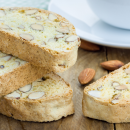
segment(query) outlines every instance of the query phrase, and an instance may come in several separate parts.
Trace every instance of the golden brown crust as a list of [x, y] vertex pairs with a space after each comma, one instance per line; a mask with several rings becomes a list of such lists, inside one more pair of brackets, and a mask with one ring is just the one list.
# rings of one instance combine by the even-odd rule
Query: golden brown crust
[[83, 94], [82, 106], [82, 110], [85, 117], [86, 116], [92, 118], [98, 119], [100, 120], [104, 120], [110, 123], [115, 123], [130, 122], [130, 102], [126, 101], [120, 102], [116, 104], [113, 104], [108, 101], [99, 100], [101, 99], [99, 98], [95, 98], [89, 95], [88, 96], [88, 91], [92, 90], [93, 87], [94, 89], [95, 84], [100, 84], [103, 80], [120, 71], [130, 67], [130, 63], [127, 64], [119, 69], [115, 71], [110, 73], [110, 74], [105, 76], [93, 83], [86, 87], [85, 88]]
[[[32, 64], [36, 66], [44, 67], [54, 72], [62, 72], [66, 70], [70, 67], [74, 65], [77, 59], [77, 55], [78, 45], [80, 44], [80, 40], [77, 41], [77, 45], [75, 46], [69, 51], [64, 52], [64, 51], [59, 52], [55, 50], [51, 50], [44, 47], [40, 47], [37, 45], [30, 43], [32, 42], [26, 41], [24, 40], [19, 37], [17, 37], [12, 34], [10, 34], [7, 32], [0, 30], [0, 40], [1, 38], [0, 46], [0, 50], [5, 53], [10, 54], [11, 54], [31, 63]], [[50, 13], [50, 12], [45, 10], [34, 8], [24, 7], [20, 7], [22, 8], [17, 8], [22, 10], [32, 9], [36, 9], [44, 13]], [[76, 34], [75, 29], [73, 25], [70, 22], [71, 30], [71, 34], [77, 35]], [[59, 19], [63, 21], [63, 20], [68, 22], [66, 19], [61, 16], [57, 14], [55, 14]], [[1, 9], [7, 9], [5, 8], [0, 8]]]
[[40, 78], [49, 71], [44, 69], [45, 68], [39, 67], [34, 66], [27, 62], [28, 63], [24, 63], [26, 64], [20, 66], [15, 69], [13, 69], [13, 71], [6, 73], [5, 74], [0, 76], [0, 96], [6, 95], [11, 92], [13, 92], [13, 91], [18, 89], [19, 88], [31, 83], [32, 82], [39, 78]]
[[[5, 96], [0, 99], [0, 105], [3, 107], [0, 107], [0, 113], [1, 113], [10, 117], [12, 117], [19, 120], [26, 121], [44, 122], [57, 120], [63, 117], [65, 117], [74, 113], [74, 108], [73, 104], [72, 97], [73, 92], [69, 84], [65, 82], [68, 87], [69, 91], [67, 93], [63, 93], [63, 94], [64, 95], [60, 96], [47, 97], [34, 100], [29, 99], [25, 99], [21, 98], [19, 99], [9, 98]], [[64, 82], [64, 80], [61, 80], [61, 82]]]

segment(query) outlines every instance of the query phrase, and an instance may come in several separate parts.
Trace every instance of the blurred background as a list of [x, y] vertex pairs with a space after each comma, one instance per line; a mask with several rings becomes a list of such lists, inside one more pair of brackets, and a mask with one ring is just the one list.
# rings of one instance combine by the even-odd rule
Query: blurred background
[[47, 10], [49, 2], [51, 1], [49, 0], [0, 0], [0, 7], [6, 7], [4, 6], [8, 7], [10, 6], [13, 7], [15, 6], [20, 7], [34, 7], [38, 8], [45, 9]]

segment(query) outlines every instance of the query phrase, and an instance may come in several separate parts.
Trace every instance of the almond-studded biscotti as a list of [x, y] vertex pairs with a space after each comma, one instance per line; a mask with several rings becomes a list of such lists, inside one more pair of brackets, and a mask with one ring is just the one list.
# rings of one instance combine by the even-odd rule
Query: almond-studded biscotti
[[12, 117], [19, 120], [26, 121], [44, 122], [57, 120], [68, 115], [70, 115], [74, 113], [74, 109], [72, 99], [72, 90], [69, 84], [67, 83], [61, 78], [57, 75], [53, 73], [52, 73], [44, 75], [45, 76], [40, 79], [36, 80], [36, 81], [21, 88], [5, 96], [0, 99], [0, 113], [1, 113], [10, 117]]
[[76, 34], [74, 26], [67, 20], [61, 16], [52, 12], [45, 10], [34, 8], [30, 8], [26, 7], [20, 8], [14, 7], [16, 8], [0, 8], [0, 38], [1, 40], [0, 45], [0, 49], [1, 51], [6, 53], [11, 54], [24, 60], [29, 62], [34, 65], [37, 66], [45, 67], [54, 72], [61, 72], [66, 70], [70, 67], [76, 62], [77, 58], [77, 53], [78, 47], [80, 44], [80, 39]]
[[25, 85], [30, 83], [43, 76], [48, 71], [41, 67], [37, 67], [32, 65], [31, 64], [16, 57], [2, 53], [1, 51], [0, 54], [0, 98], [3, 95], [5, 95], [21, 87], [25, 86]]
[[130, 63], [121, 68], [105, 76], [93, 83], [88, 86], [85, 87], [83, 97], [83, 104], [82, 108], [84, 116], [101, 120], [104, 120], [108, 122], [113, 123], [130, 122]]

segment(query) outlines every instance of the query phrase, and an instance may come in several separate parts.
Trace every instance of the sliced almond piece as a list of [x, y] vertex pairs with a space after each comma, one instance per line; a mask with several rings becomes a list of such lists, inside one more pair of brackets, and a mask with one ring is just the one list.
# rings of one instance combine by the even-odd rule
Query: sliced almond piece
[[4, 65], [0, 65], [0, 69], [3, 69], [4, 67]]
[[19, 35], [22, 39], [29, 41], [34, 40], [34, 38], [31, 34], [23, 33]]
[[30, 27], [35, 30], [42, 31], [44, 30], [44, 27], [40, 24], [31, 24]]
[[93, 91], [89, 91], [88, 93], [89, 95], [94, 97], [99, 98], [101, 97], [101, 91], [91, 90]]
[[102, 89], [102, 85], [98, 87], [97, 90], [98, 90]]
[[105, 68], [103, 69], [111, 70], [112, 71], [117, 69], [123, 66], [124, 64], [124, 63], [118, 60], [111, 60], [109, 61], [108, 61], [100, 63], [101, 67]]
[[110, 101], [114, 104], [118, 103], [119, 101], [120, 96], [121, 98], [121, 93], [114, 95], [112, 99], [114, 100]]
[[47, 41], [50, 42], [55, 42], [57, 41], [53, 38], [51, 38]]
[[63, 27], [58, 29], [55, 31], [65, 34], [70, 32], [68, 27]]
[[119, 86], [120, 85], [117, 81], [113, 81], [112, 84], [112, 86], [116, 87], [114, 86]]
[[39, 92], [41, 91], [37, 92], [34, 92], [30, 94], [29, 94], [28, 98], [31, 99], [37, 99], [42, 98], [45, 94], [45, 92]]
[[19, 88], [19, 91], [23, 92], [26, 93], [24, 92], [29, 92], [31, 90], [32, 86], [33, 85], [29, 84], [23, 87]]
[[62, 34], [59, 34], [55, 36], [56, 39], [63, 38], [66, 36]]
[[128, 89], [126, 85], [121, 85], [114, 87], [116, 90], [124, 90]]
[[4, 10], [0, 10], [0, 17], [1, 17], [6, 15]]
[[119, 103], [119, 100], [112, 100], [111, 103], [115, 104]]
[[19, 67], [20, 63], [19, 61], [15, 61], [15, 62]]
[[83, 84], [87, 84], [88, 83], [94, 78], [95, 74], [95, 70], [90, 68], [87, 68], [83, 70], [80, 74], [78, 78], [80, 83], [83, 85]]
[[48, 19], [52, 21], [56, 20], [57, 19], [58, 19], [56, 15], [52, 14], [49, 14]]
[[20, 98], [20, 94], [17, 92], [15, 91], [11, 93], [5, 96], [9, 98], [14, 98], [19, 99]]
[[36, 16], [36, 18], [35, 16], [36, 20], [41, 20], [42, 19], [41, 16]]
[[36, 9], [32, 10], [26, 10], [25, 13], [26, 15], [30, 15], [34, 14], [38, 12], [38, 10], [34, 10]]
[[70, 23], [68, 22], [60, 22], [59, 25], [62, 26], [66, 26]]
[[43, 40], [42, 45], [46, 45], [46, 42], [44, 41]]
[[69, 36], [68, 38], [66, 38], [65, 42], [73, 42], [77, 40], [78, 40], [78, 36], [74, 35]]
[[8, 11], [13, 11], [18, 9], [12, 7], [8, 9], [10, 10]]
[[2, 29], [11, 30], [13, 29], [11, 28], [7, 25], [0, 25], [1, 30]]
[[127, 68], [126, 70], [125, 68], [125, 72], [126, 74], [130, 74], [130, 68]]
[[22, 25], [19, 25], [18, 27], [19, 29], [23, 29], [26, 28]]
[[9, 55], [1, 57], [1, 59], [6, 60], [4, 61], [8, 61], [13, 57], [11, 55]]
[[113, 98], [114, 100], [118, 100], [119, 98], [120, 96], [121, 98], [121, 93], [114, 95]]

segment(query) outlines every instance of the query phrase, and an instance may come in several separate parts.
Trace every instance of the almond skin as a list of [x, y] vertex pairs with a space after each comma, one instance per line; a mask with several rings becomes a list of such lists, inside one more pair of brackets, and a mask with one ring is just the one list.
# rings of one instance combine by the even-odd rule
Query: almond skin
[[83, 85], [88, 83], [94, 78], [95, 74], [95, 70], [90, 68], [87, 68], [83, 70], [80, 74], [78, 78], [79, 82]]
[[112, 71], [117, 69], [123, 66], [124, 64], [124, 63], [118, 60], [111, 60], [109, 61], [108, 61], [100, 63], [101, 67], [102, 67], [107, 70], [111, 70]]
[[99, 46], [89, 42], [82, 40], [81, 41], [80, 49], [81, 48], [85, 50], [92, 51], [99, 51], [100, 49], [100, 47]]

